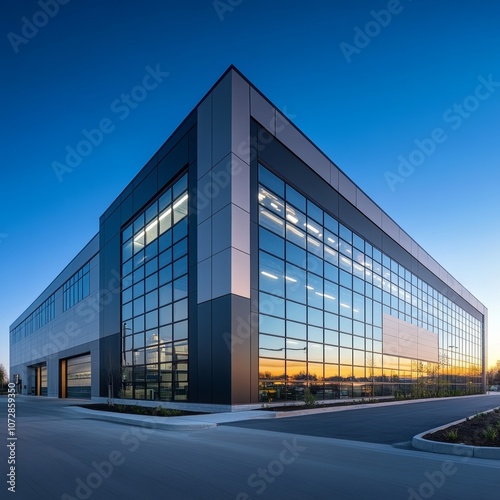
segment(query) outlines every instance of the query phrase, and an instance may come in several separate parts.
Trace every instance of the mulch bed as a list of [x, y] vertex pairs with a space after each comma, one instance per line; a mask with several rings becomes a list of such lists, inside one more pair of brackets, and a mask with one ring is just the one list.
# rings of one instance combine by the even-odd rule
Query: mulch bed
[[89, 404], [75, 405], [77, 406], [93, 410], [140, 415], [159, 416], [166, 417], [177, 416], [200, 415], [205, 413], [180, 410], [176, 410], [164, 408], [160, 409], [153, 407], [146, 407], [135, 405], [130, 405], [116, 404], [112, 406], [107, 404]]
[[348, 401], [335, 403], [323, 404], [321, 402], [317, 402], [314, 406], [307, 406], [303, 403], [298, 405], [294, 405], [272, 406], [263, 406], [257, 410], [260, 410], [279, 412], [285, 412], [302, 410], [309, 409], [328, 408], [332, 407], [357, 405], [364, 404], [373, 404], [387, 402], [391, 402], [395, 401], [393, 397], [388, 399], [366, 400]]
[[480, 413], [469, 419], [461, 423], [451, 426], [439, 431], [425, 435], [424, 438], [433, 441], [437, 441], [449, 443], [470, 445], [475, 446], [500, 447], [500, 409], [498, 408], [493, 411], [486, 413]]

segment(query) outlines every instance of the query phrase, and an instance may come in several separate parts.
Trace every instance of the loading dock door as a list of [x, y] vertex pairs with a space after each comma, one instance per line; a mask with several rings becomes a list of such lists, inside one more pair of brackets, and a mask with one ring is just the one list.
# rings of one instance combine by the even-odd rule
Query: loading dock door
[[87, 354], [82, 356], [61, 360], [61, 398], [72, 398], [91, 399], [91, 355]]

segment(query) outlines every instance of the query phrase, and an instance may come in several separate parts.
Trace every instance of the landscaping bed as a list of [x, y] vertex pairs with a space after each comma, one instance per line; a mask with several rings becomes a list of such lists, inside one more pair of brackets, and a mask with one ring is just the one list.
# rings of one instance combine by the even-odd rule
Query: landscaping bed
[[366, 404], [372, 404], [388, 402], [393, 402], [395, 398], [387, 398], [383, 399], [364, 399], [348, 401], [341, 401], [333, 403], [324, 404], [320, 402], [310, 403], [288, 404], [285, 403], [280, 406], [271, 406], [265, 403], [258, 410], [272, 411], [277, 412], [282, 412], [295, 411], [307, 409], [314, 409], [335, 407], [342, 406], [348, 406]]
[[500, 407], [491, 411], [483, 413], [479, 413], [472, 417], [468, 418], [464, 421], [446, 428], [423, 436], [424, 439], [448, 443], [459, 444], [463, 444], [473, 446], [500, 447]]
[[104, 404], [84, 404], [76, 406], [93, 410], [140, 415], [168, 417], [194, 415], [205, 414], [201, 412], [186, 411], [174, 409], [164, 408], [160, 406], [156, 407], [147, 407], [136, 405], [132, 405], [116, 404], [112, 405]]

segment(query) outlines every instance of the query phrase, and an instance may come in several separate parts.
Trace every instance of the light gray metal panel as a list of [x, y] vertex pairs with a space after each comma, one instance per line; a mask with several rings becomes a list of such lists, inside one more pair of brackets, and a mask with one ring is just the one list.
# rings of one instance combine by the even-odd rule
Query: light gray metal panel
[[212, 256], [212, 299], [231, 293], [231, 249], [228, 248]]
[[367, 217], [379, 227], [381, 227], [382, 221], [382, 211], [369, 197], [364, 194], [361, 190], [357, 189], [356, 194], [356, 207]]
[[417, 254], [418, 254], [418, 259], [424, 266], [428, 267], [428, 256], [427, 252], [423, 251], [425, 250], [419, 246]]
[[416, 242], [416, 241], [412, 239], [411, 246], [412, 244], [412, 248], [411, 252], [412, 256], [418, 259], [418, 256], [419, 246]]
[[231, 245], [231, 204], [228, 204], [212, 216], [212, 231], [211, 235], [212, 245], [212, 251], [214, 255], [230, 247]]
[[447, 282], [448, 286], [454, 290], [456, 289], [458, 285], [458, 281], [452, 276], [449, 273], [447, 277]]
[[250, 108], [251, 116], [271, 133], [274, 135], [276, 134], [275, 119], [275, 110], [271, 104], [258, 92], [254, 89], [250, 87]]
[[213, 98], [212, 115], [212, 165], [216, 164], [229, 154], [231, 150], [231, 135], [232, 101], [231, 97], [232, 87], [232, 72], [229, 72], [213, 90], [212, 94]]
[[335, 190], [339, 191], [339, 170], [336, 165], [330, 162], [330, 180], [329, 182]]
[[212, 211], [212, 198], [215, 192], [216, 193], [214, 184], [212, 181], [212, 177], [210, 173], [206, 173], [198, 182], [197, 190], [196, 195], [196, 203], [198, 220], [198, 224], [211, 217]]
[[382, 228], [393, 240], [398, 241], [399, 241], [399, 226], [391, 219], [384, 213], [382, 213]]
[[476, 309], [481, 310], [480, 304], [479, 300], [475, 297], [474, 298], [471, 294], [471, 301], [472, 299], [475, 303], [475, 305]]
[[399, 234], [399, 242], [402, 247], [411, 254], [412, 247], [411, 243], [411, 239], [410, 237], [404, 230], [400, 229]]
[[198, 231], [197, 238], [197, 253], [198, 263], [210, 257], [212, 253], [212, 219], [210, 218], [198, 225], [197, 230]]
[[250, 253], [250, 216], [247, 211], [243, 210], [235, 204], [231, 204], [231, 246], [236, 249], [248, 254]]
[[352, 204], [356, 207], [356, 186], [343, 172], [339, 171], [339, 193], [345, 198]]
[[250, 254], [242, 252], [232, 247], [231, 252], [231, 293], [246, 298], [250, 299]]
[[441, 277], [440, 273], [442, 268], [441, 267], [433, 257], [429, 255], [428, 258], [428, 269], [437, 276]]
[[439, 277], [445, 282], [448, 275], [447, 271], [436, 262], [437, 267], [438, 265], [439, 271]]
[[212, 299], [212, 258], [207, 259], [198, 263], [197, 270], [198, 287], [197, 294], [197, 300], [198, 304]]
[[210, 174], [212, 183], [212, 191], [213, 195], [211, 200], [212, 206], [212, 215], [216, 213], [224, 207], [231, 203], [232, 177], [232, 163], [233, 155], [229, 154], [211, 169], [212, 170]]
[[199, 179], [205, 175], [210, 169], [212, 165], [212, 94], [209, 94], [205, 100], [200, 105], [197, 110], [197, 178]]
[[233, 203], [247, 212], [250, 212], [250, 169], [249, 165], [241, 160], [237, 156], [233, 155], [231, 161], [232, 175], [231, 198]]
[[250, 88], [248, 83], [236, 72], [232, 72], [231, 126], [231, 151], [242, 159], [245, 163], [250, 164], [250, 149], [244, 146], [249, 144], [250, 130]]

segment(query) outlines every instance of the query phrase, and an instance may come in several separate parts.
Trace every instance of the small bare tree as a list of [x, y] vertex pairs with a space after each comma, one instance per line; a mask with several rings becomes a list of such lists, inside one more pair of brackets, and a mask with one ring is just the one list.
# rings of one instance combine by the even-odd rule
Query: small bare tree
[[3, 392], [5, 384], [8, 382], [8, 374], [7, 370], [2, 363], [1, 365], [0, 363], [0, 392]]
[[370, 383], [371, 387], [370, 386], [371, 392], [370, 397], [373, 398], [374, 396], [374, 376], [375, 372], [376, 364], [373, 358], [373, 356], [368, 356], [366, 360], [367, 369], [366, 372], [367, 377]]
[[114, 406], [115, 388], [120, 387], [121, 381], [121, 368], [114, 363], [111, 353], [109, 353], [108, 365], [105, 370], [108, 388], [108, 405]]

